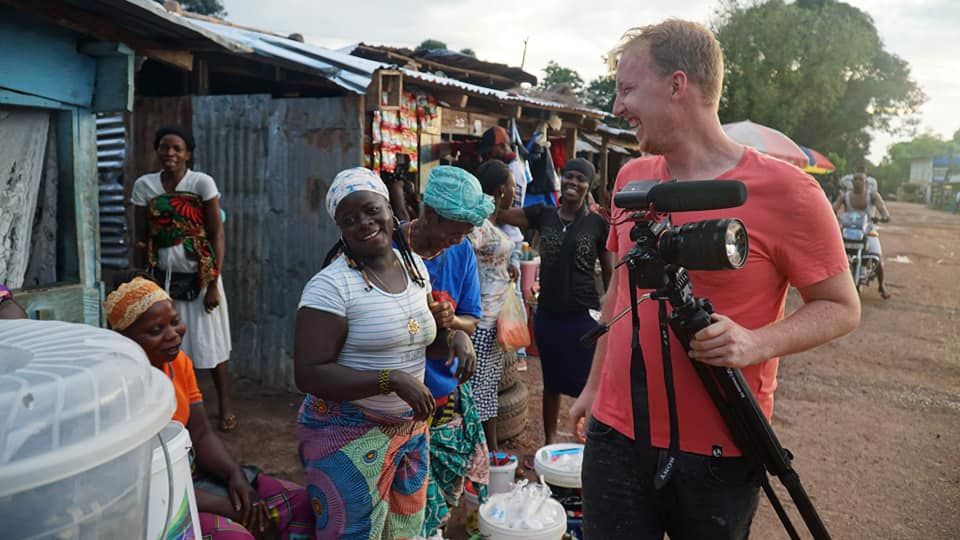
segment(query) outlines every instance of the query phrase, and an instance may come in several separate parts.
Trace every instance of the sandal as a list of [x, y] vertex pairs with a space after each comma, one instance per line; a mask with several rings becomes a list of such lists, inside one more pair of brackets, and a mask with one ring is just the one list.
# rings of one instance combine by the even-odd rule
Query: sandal
[[221, 417], [219, 424], [219, 430], [225, 433], [233, 431], [238, 426], [239, 422], [238, 418], [234, 413], [226, 417]]

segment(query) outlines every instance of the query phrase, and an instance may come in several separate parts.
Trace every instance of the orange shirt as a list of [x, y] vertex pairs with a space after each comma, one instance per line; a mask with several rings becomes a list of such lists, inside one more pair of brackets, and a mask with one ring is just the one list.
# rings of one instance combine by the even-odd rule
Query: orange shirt
[[189, 423], [191, 405], [202, 401], [202, 395], [198, 387], [192, 361], [182, 349], [177, 357], [171, 362], [165, 365], [163, 371], [172, 381], [175, 392], [177, 404], [172, 418], [185, 426]]
[[[742, 180], [748, 188], [748, 201], [738, 208], [672, 214], [673, 226], [708, 219], [735, 217], [743, 221], [749, 234], [749, 254], [745, 266], [738, 270], [716, 271], [690, 271], [694, 295], [712, 300], [715, 311], [752, 330], [782, 319], [788, 285], [800, 288], [822, 281], [847, 270], [847, 260], [834, 213], [818, 184], [798, 168], [747, 148], [738, 164], [717, 179]], [[705, 455], [737, 456], [740, 452], [676, 337], [671, 333], [671, 358], [678, 414], [680, 450]], [[628, 318], [610, 328], [598, 397], [593, 406], [593, 416], [627, 436], [634, 437], [630, 371], [631, 325]], [[651, 442], [656, 448], [670, 447], [670, 423], [658, 323], [658, 304], [652, 300], [639, 304], [641, 344], [647, 378]], [[768, 420], [772, 415], [778, 361], [774, 358], [741, 370]], [[665, 160], [659, 156], [633, 159], [618, 173], [614, 193], [632, 180], [671, 179]], [[611, 228], [606, 248], [621, 258], [634, 244], [629, 235], [632, 221]], [[630, 305], [627, 266], [620, 266], [614, 314]], [[615, 207], [611, 214], [617, 218], [623, 212]]]

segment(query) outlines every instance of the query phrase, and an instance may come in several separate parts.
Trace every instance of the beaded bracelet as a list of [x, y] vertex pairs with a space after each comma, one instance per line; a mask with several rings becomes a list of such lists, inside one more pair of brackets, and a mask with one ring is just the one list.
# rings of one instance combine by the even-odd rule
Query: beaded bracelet
[[391, 393], [390, 376], [390, 369], [384, 369], [379, 372], [378, 380], [379, 390], [381, 394], [386, 395]]

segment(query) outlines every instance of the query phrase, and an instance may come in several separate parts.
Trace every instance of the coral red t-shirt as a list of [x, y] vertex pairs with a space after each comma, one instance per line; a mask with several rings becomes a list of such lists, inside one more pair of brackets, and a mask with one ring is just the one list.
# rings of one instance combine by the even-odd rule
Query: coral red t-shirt
[[163, 371], [172, 381], [176, 397], [176, 408], [172, 418], [186, 426], [189, 421], [191, 405], [203, 401], [202, 395], [199, 389], [193, 367], [192, 361], [182, 349], [177, 357], [171, 362], [164, 366]]
[[[738, 164], [717, 179], [744, 181], [749, 198], [743, 206], [729, 209], [672, 214], [673, 225], [703, 220], [736, 217], [744, 223], [749, 235], [749, 254], [745, 266], [738, 270], [712, 271], [690, 271], [694, 295], [712, 300], [715, 311], [752, 330], [782, 319], [788, 285], [800, 288], [815, 284], [847, 270], [847, 261], [834, 212], [816, 181], [797, 167], [747, 148]], [[740, 452], [677, 339], [671, 333], [671, 358], [677, 405], [680, 450], [705, 455], [739, 456]], [[631, 400], [631, 325], [627, 318], [610, 329], [598, 396], [593, 407], [593, 416], [631, 438], [635, 437]], [[662, 448], [670, 447], [670, 424], [659, 333], [657, 302], [648, 301], [640, 304], [641, 345], [645, 362], [652, 446]], [[778, 359], [774, 358], [741, 370], [768, 420], [772, 415]], [[671, 179], [665, 159], [657, 156], [634, 159], [625, 165], [617, 176], [614, 194], [631, 180]], [[635, 244], [629, 237], [632, 221], [611, 228], [606, 248], [621, 257]], [[625, 266], [620, 266], [614, 314], [629, 306], [629, 284]], [[615, 218], [624, 212], [614, 207], [612, 214]]]

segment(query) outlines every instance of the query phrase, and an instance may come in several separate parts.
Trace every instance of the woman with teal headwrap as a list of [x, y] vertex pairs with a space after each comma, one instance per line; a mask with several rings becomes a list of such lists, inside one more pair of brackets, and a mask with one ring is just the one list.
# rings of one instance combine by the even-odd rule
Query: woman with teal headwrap
[[[430, 172], [423, 194], [424, 207], [419, 218], [401, 225], [404, 236], [415, 253], [421, 256], [430, 276], [433, 302], [429, 303], [439, 327], [473, 333], [482, 314], [476, 257], [472, 246], [464, 237], [480, 224], [495, 210], [492, 199], [484, 194], [478, 180], [464, 169], [440, 165]], [[452, 508], [457, 506], [467, 480], [473, 481], [481, 497], [485, 497], [489, 469], [486, 440], [476, 408], [470, 383], [460, 384], [454, 374], [458, 364], [446, 365], [446, 358], [432, 358], [428, 355], [424, 381], [436, 401], [436, 410], [430, 425], [430, 469], [424, 525], [422, 536], [431, 538], [446, 521]], [[403, 201], [392, 201], [395, 206]]]

